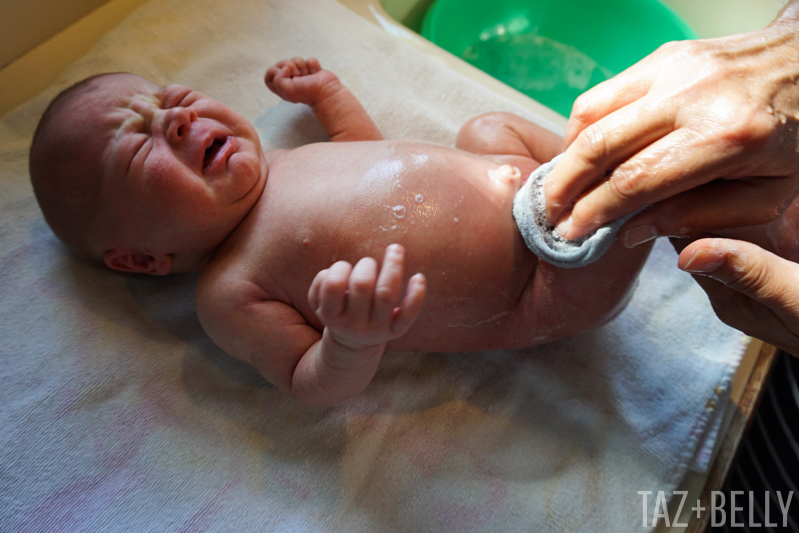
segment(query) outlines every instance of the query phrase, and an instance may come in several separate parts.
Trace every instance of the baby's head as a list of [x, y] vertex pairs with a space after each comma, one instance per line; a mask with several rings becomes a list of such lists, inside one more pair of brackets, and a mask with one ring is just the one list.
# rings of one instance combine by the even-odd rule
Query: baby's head
[[244, 218], [260, 196], [266, 180], [267, 165], [253, 125], [226, 106], [185, 86], [173, 85], [161, 87], [133, 74], [115, 73], [91, 77], [63, 91], [50, 104], [37, 127], [30, 153], [30, 173], [36, 197], [50, 227], [65, 244], [118, 270], [156, 274], [198, 270], [233, 229]]

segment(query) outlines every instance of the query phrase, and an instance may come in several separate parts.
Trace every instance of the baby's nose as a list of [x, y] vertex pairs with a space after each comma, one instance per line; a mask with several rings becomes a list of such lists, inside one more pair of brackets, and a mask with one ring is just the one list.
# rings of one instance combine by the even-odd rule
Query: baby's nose
[[179, 144], [187, 135], [192, 123], [198, 119], [195, 111], [189, 108], [181, 107], [175, 107], [167, 110], [164, 114], [162, 126], [164, 134], [170, 144]]

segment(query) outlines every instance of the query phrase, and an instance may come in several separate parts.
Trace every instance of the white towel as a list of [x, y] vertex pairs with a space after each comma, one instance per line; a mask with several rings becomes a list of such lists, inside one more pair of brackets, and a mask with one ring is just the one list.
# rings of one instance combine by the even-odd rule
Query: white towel
[[671, 490], [682, 479], [714, 411], [705, 408], [727, 384], [742, 352], [742, 336], [718, 322], [700, 289], [675, 267], [676, 257], [665, 242], [657, 245], [640, 278], [640, 287], [626, 311], [604, 328], [532, 349], [464, 354], [388, 353], [367, 391], [340, 407], [322, 410], [306, 408], [272, 388], [254, 370], [222, 353], [203, 333], [192, 308], [194, 276], [155, 278], [123, 276], [85, 263], [67, 254], [46, 226], [32, 196], [26, 169], [27, 147], [39, 114], [52, 96], [67, 84], [98, 71], [130, 70], [159, 82], [185, 83], [230, 104], [256, 124], [267, 148], [296, 146], [322, 135], [306, 109], [281, 102], [262, 86], [263, 70], [280, 58], [315, 55], [353, 90], [389, 138], [408, 137], [451, 144], [459, 127], [468, 117], [490, 110], [514, 111], [547, 126], [528, 112], [449, 71], [330, 0], [160, 0], [138, 10], [63, 75], [57, 84], [0, 120], [0, 530], [7, 531], [541, 531], [641, 531], [641, 490]]

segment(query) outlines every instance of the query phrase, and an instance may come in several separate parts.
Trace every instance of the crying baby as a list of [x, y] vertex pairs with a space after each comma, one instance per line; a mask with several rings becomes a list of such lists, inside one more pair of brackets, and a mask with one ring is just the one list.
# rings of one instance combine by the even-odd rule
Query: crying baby
[[539, 260], [526, 246], [512, 215], [513, 197], [533, 170], [560, 151], [561, 138], [515, 115], [491, 112], [471, 119], [459, 130], [455, 148], [404, 140], [386, 140], [355, 96], [315, 60], [297, 58], [277, 63], [266, 72], [266, 86], [285, 100], [309, 105], [331, 141], [264, 153], [252, 124], [226, 106], [182, 85], [159, 86], [130, 73], [95, 75], [62, 92], [49, 106], [37, 128], [30, 154], [30, 171], [35, 193], [48, 224], [64, 243], [115, 270], [161, 275], [173, 272], [201, 271], [196, 290], [196, 311], [207, 334], [225, 351], [253, 366], [276, 387], [309, 405], [333, 405], [360, 393], [372, 379], [385, 350], [463, 351], [526, 347], [597, 327], [616, 315], [627, 302], [650, 247], [627, 249], [616, 242], [601, 259], [584, 268], [565, 270]]

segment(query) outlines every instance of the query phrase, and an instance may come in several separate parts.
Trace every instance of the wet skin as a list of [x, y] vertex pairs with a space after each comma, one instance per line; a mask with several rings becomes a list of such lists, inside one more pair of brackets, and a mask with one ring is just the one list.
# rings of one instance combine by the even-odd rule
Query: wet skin
[[[247, 299], [280, 301], [295, 309], [305, 322], [320, 332], [325, 328], [308, 302], [308, 289], [316, 273], [340, 259], [355, 263], [362, 257], [382, 258], [386, 246], [396, 242], [406, 249], [405, 280], [418, 271], [426, 275], [428, 290], [421, 314], [408, 333], [388, 344], [389, 349], [456, 351], [533, 345], [592, 327], [613, 316], [625, 301], [648, 250], [627, 250], [617, 245], [606, 258], [587, 268], [569, 271], [539, 261], [525, 246], [511, 214], [513, 197], [522, 184], [522, 178], [492, 179], [488, 173], [501, 167], [497, 158], [484, 157], [455, 149], [409, 141], [374, 141], [366, 142], [313, 144], [269, 158], [268, 180], [259, 201], [221, 248], [202, 276], [200, 284], [239, 280]], [[524, 177], [539, 165], [535, 160], [515, 157], [514, 161]]]
[[[274, 385], [308, 405], [332, 405], [355, 395], [370, 382], [384, 350], [467, 351], [530, 346], [596, 327], [613, 317], [627, 301], [650, 246], [627, 249], [617, 243], [602, 259], [586, 268], [565, 271], [539, 261], [526, 247], [511, 214], [513, 198], [530, 172], [557, 153], [561, 139], [516, 115], [491, 112], [468, 121], [458, 134], [456, 149], [412, 141], [386, 141], [357, 99], [330, 72], [296, 57], [267, 70], [266, 85], [284, 99], [309, 105], [333, 142], [263, 154], [253, 128], [245, 119], [217, 101], [182, 86], [159, 87], [127, 74], [100, 80], [97, 90], [107, 99], [99, 130], [105, 168], [99, 195], [111, 228], [102, 245], [107, 266], [121, 270], [157, 274], [202, 269], [196, 290], [196, 311], [205, 330], [222, 349], [257, 368]], [[99, 116], [88, 110], [77, 118]]]

